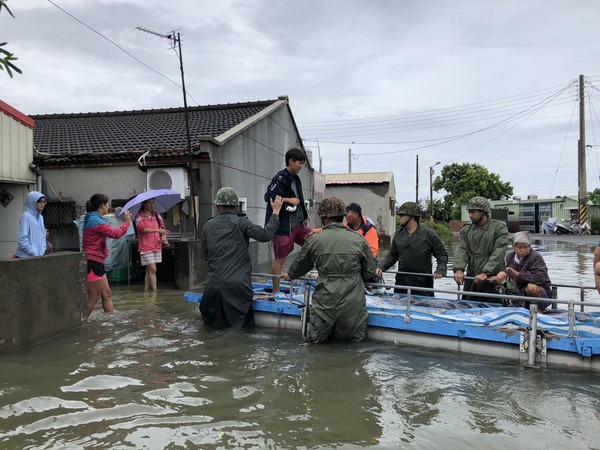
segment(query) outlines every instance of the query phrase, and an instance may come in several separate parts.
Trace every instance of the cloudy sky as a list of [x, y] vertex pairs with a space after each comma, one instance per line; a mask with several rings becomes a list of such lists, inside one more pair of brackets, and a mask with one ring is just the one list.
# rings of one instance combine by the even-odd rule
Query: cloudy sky
[[514, 194], [524, 198], [533, 193], [542, 198], [578, 193], [577, 142], [579, 137], [578, 76], [585, 75], [585, 91], [587, 190], [600, 188], [600, 2], [592, 0], [273, 0], [7, 0], [15, 18], [0, 12], [0, 42], [7, 41], [23, 72], [12, 79], [0, 72], [0, 98], [26, 114], [88, 112], [177, 107], [182, 105], [178, 57], [166, 40], [135, 29], [139, 26], [165, 33], [177, 29], [181, 34], [189, 105], [201, 105], [273, 99], [286, 94], [306, 145], [321, 159], [324, 174], [348, 171], [348, 149], [352, 150], [352, 172], [394, 171], [398, 201], [415, 200], [417, 171], [419, 199], [429, 197], [429, 167], [437, 163], [436, 174], [446, 163], [480, 163], [514, 186]]

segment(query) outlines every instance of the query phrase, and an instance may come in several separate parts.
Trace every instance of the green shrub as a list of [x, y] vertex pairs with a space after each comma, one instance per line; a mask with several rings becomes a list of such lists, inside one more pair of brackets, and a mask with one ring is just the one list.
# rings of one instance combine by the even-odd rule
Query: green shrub
[[426, 220], [421, 222], [422, 226], [433, 229], [443, 242], [444, 241], [453, 237], [453, 233], [446, 224], [438, 222], [431, 222]]
[[591, 229], [594, 230], [600, 230], [600, 217], [592, 217], [591, 220]]

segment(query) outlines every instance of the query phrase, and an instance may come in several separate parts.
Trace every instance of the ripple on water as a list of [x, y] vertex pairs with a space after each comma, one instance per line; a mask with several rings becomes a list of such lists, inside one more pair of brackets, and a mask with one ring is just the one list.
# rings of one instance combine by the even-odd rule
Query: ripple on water
[[127, 387], [128, 386], [140, 386], [144, 384], [141, 381], [130, 377], [109, 375], [96, 375], [88, 377], [69, 386], [62, 386], [60, 389], [64, 392], [84, 392], [92, 390], [109, 390]]

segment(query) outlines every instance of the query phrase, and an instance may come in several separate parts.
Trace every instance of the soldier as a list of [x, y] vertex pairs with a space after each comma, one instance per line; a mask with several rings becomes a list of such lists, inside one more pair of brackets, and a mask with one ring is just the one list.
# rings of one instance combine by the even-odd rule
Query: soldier
[[[456, 249], [453, 261], [454, 278], [457, 284], [464, 284], [464, 290], [468, 291], [488, 293], [496, 293], [496, 284], [489, 280], [505, 268], [505, 257], [509, 243], [507, 227], [504, 223], [490, 218], [491, 208], [489, 201], [483, 197], [477, 196], [468, 201], [467, 208], [471, 222], [463, 227], [459, 236], [459, 243]], [[471, 300], [495, 302], [493, 299], [483, 297], [471, 296]], [[474, 277], [474, 280], [465, 280], [465, 269], [468, 277]]]
[[282, 197], [276, 196], [270, 203], [273, 213], [264, 228], [251, 222], [245, 215], [239, 216], [234, 212], [239, 203], [237, 194], [231, 187], [224, 187], [218, 191], [214, 202], [220, 214], [208, 220], [204, 227], [201, 240], [205, 259], [208, 263], [208, 275], [200, 308], [205, 324], [217, 328], [230, 327], [246, 327], [254, 324], [251, 304], [253, 296], [251, 281], [251, 262], [248, 250], [249, 237], [263, 243], [271, 240], [279, 224], [279, 215], [282, 205]]
[[[445, 275], [447, 270], [448, 254], [444, 245], [436, 233], [431, 229], [420, 226], [421, 209], [416, 202], [405, 202], [400, 207], [398, 213], [400, 217], [400, 228], [394, 236], [391, 247], [383, 262], [379, 266], [376, 273], [380, 276], [383, 272], [398, 262], [398, 271], [425, 274], [432, 274], [432, 256], [436, 258], [437, 266], [433, 277], [425, 275], [416, 275], [396, 274], [396, 285], [434, 288], [434, 278], [438, 279]], [[413, 295], [433, 296], [433, 292], [416, 290], [410, 290]], [[395, 293], [406, 293], [408, 289], [396, 288]]]
[[350, 342], [358, 342], [367, 339], [367, 314], [364, 281], [374, 277], [376, 267], [372, 251], [367, 241], [359, 234], [344, 226], [345, 206], [341, 199], [333, 197], [323, 199], [318, 212], [324, 226], [321, 230], [308, 236], [301, 250], [283, 278], [289, 281], [305, 274], [316, 266], [318, 273], [312, 304], [307, 341], [309, 343], [318, 343], [330, 340]]

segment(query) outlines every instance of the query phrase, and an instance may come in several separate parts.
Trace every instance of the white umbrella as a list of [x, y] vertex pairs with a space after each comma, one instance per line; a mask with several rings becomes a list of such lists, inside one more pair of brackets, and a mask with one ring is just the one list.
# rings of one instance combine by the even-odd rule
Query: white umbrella
[[150, 190], [139, 194], [125, 204], [117, 216], [123, 215], [124, 211], [129, 210], [132, 216], [135, 217], [135, 215], [141, 208], [141, 203], [150, 199], [155, 199], [154, 210], [159, 213], [162, 213], [167, 211], [183, 200], [180, 193], [166, 189], [158, 189], [156, 190]]

